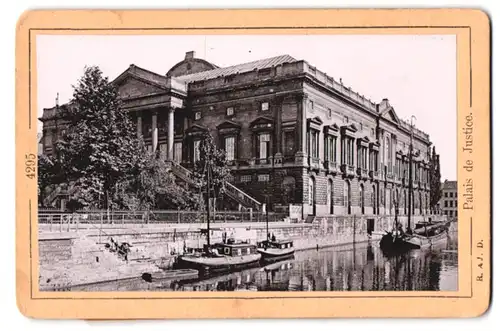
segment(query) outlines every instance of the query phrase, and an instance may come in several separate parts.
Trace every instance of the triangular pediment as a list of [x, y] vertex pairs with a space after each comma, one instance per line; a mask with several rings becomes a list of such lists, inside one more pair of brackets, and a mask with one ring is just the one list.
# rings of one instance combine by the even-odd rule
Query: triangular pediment
[[317, 116], [313, 118], [309, 118], [308, 120], [309, 122], [314, 124], [322, 126], [323, 122], [320, 117]]
[[224, 129], [240, 129], [241, 127], [241, 125], [233, 121], [226, 120], [217, 126], [218, 131], [219, 130]]
[[379, 114], [382, 114], [382, 117], [397, 124], [399, 124], [399, 119], [394, 109], [387, 99], [383, 99], [379, 105], [378, 106], [378, 110]]
[[157, 83], [147, 81], [147, 80], [137, 77], [133, 75], [128, 75], [122, 79], [116, 85], [119, 97], [124, 99], [145, 96], [165, 92], [165, 89], [160, 87]]
[[393, 122], [398, 123], [399, 123], [399, 119], [394, 109], [394, 108], [391, 107], [388, 111], [389, 112], [385, 113], [383, 117]]
[[208, 132], [208, 128], [197, 124], [193, 124], [190, 128], [188, 128], [186, 132], [189, 134], [201, 133], [205, 133]]
[[350, 123], [352, 124], [345, 125], [340, 128], [343, 130], [348, 131], [353, 133], [357, 132], [357, 129], [355, 125], [353, 124], [355, 123]]
[[250, 127], [252, 127], [264, 125], [272, 125], [274, 121], [272, 120], [274, 119], [267, 117], [263, 116], [257, 118], [253, 121], [250, 123]]

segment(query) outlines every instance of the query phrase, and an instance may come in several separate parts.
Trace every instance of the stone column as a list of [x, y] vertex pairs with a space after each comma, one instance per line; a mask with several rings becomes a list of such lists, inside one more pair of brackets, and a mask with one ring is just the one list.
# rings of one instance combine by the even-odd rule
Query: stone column
[[301, 164], [305, 164], [307, 160], [306, 150], [307, 136], [307, 93], [300, 93], [296, 95], [297, 105], [297, 120], [296, 135], [297, 139], [296, 141], [297, 151], [295, 155], [295, 162]]
[[173, 155], [174, 135], [174, 109], [169, 107], [168, 112], [168, 118], [167, 122], [168, 126], [167, 147], [168, 154], [168, 160], [172, 161], [173, 159]]
[[139, 139], [142, 138], [142, 117], [140, 113], [138, 113], [137, 118], [137, 136]]
[[282, 147], [283, 143], [282, 130], [282, 106], [284, 98], [283, 96], [277, 96], [274, 100], [274, 116], [275, 120], [274, 137], [274, 151], [275, 163], [281, 164], [283, 156]]
[[158, 132], [157, 117], [157, 113], [155, 110], [152, 114], [152, 150], [154, 154], [157, 150], [158, 144]]

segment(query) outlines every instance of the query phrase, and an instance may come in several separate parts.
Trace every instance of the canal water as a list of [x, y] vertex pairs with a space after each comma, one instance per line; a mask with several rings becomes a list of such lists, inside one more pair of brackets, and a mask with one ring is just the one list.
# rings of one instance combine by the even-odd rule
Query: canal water
[[447, 240], [441, 246], [425, 250], [414, 250], [404, 255], [389, 257], [384, 256], [378, 247], [378, 242], [353, 244], [316, 250], [298, 251], [293, 259], [229, 274], [202, 279], [178, 281], [174, 280], [148, 283], [141, 279], [119, 281], [105, 284], [85, 286], [71, 289], [79, 291], [394, 291], [458, 291], [458, 257], [457, 234], [453, 224]]

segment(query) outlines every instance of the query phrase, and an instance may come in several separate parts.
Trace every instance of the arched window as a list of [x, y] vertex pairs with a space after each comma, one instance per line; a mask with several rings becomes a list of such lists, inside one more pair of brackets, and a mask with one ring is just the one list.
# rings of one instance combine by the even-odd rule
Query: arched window
[[330, 179], [328, 179], [327, 184], [327, 202], [329, 213], [329, 214], [333, 214], [334, 212], [334, 202], [333, 181]]
[[310, 215], [316, 215], [316, 192], [315, 181], [314, 177], [310, 177], [309, 180], [309, 204], [312, 208]]
[[364, 214], [365, 212], [365, 208], [364, 188], [363, 184], [360, 184], [360, 200], [361, 214]]
[[407, 194], [405, 189], [403, 192], [403, 198], [404, 202], [403, 200], [404, 209], [403, 213], [406, 213], [407, 211]]
[[351, 189], [350, 184], [348, 180], [347, 179], [344, 183], [344, 207], [346, 208], [347, 214], [351, 214]]
[[295, 181], [294, 177], [288, 176], [284, 178], [282, 183], [283, 195], [283, 199], [286, 204], [288, 204], [294, 202], [295, 188]]
[[310, 205], [314, 205], [315, 195], [315, 182], [313, 177], [310, 177], [309, 180], [309, 203]]
[[421, 216], [423, 213], [423, 209], [422, 198], [422, 194], [423, 193], [419, 192], [419, 207]]
[[395, 194], [395, 199], [396, 203], [395, 208], [399, 209], [401, 207], [400, 200], [399, 190], [396, 187]]
[[379, 210], [377, 202], [377, 189], [375, 185], [373, 185], [372, 188], [372, 200], [373, 214], [378, 214], [378, 210]]

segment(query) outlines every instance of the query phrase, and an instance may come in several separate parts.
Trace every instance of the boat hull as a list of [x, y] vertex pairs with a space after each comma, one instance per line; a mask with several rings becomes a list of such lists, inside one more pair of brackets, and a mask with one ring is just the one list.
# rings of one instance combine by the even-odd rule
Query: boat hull
[[149, 273], [142, 273], [142, 280], [149, 282], [153, 282], [167, 280], [183, 280], [194, 279], [198, 278], [199, 271], [195, 269], [180, 269], [176, 270], [161, 271]]
[[229, 256], [211, 257], [185, 256], [181, 256], [177, 259], [176, 268], [191, 269], [199, 270], [200, 274], [217, 273], [223, 273], [237, 271], [254, 266], [258, 266], [262, 255], [258, 253], [242, 256]]
[[414, 235], [410, 237], [407, 241], [413, 245], [417, 246], [420, 248], [429, 248], [433, 246], [437, 246], [442, 243], [447, 243], [448, 233], [445, 231], [431, 237], [429, 237], [418, 235]]
[[294, 256], [295, 250], [294, 248], [278, 249], [280, 248], [271, 248], [263, 249], [265, 248], [260, 248], [256, 250], [262, 255], [261, 259], [262, 261], [267, 263], [272, 262], [282, 261], [283, 260], [292, 258]]
[[424, 236], [417, 234], [401, 237], [394, 238], [392, 234], [388, 233], [383, 236], [380, 242], [380, 247], [384, 253], [389, 254], [395, 254], [404, 253], [410, 250], [416, 249], [420, 249], [431, 248], [442, 244], [447, 242], [448, 234], [447, 230], [433, 236]]

